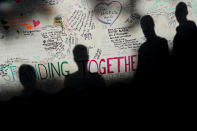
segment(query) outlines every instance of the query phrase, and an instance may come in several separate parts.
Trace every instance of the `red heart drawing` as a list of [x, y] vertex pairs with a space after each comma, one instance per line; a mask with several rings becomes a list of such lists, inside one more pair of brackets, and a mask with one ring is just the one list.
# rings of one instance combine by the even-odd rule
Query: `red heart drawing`
[[39, 20], [37, 21], [33, 20], [34, 27], [38, 26], [39, 24], [40, 26], [40, 21]]

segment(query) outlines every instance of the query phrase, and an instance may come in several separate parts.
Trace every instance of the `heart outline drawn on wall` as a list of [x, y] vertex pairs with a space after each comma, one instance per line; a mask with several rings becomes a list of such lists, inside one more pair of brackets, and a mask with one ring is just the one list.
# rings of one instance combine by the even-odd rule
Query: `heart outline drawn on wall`
[[114, 20], [110, 23], [111, 22], [107, 22], [99, 18], [100, 17], [96, 15], [96, 17], [98, 20], [99, 21], [104, 24], [109, 24], [110, 26], [114, 24], [115, 22], [119, 17], [122, 11], [122, 4], [118, 1], [112, 1], [108, 3], [104, 2], [102, 2], [96, 5], [94, 9], [94, 12], [96, 12], [96, 8], [98, 8], [100, 6], [104, 6], [105, 5], [109, 7], [109, 6], [113, 6], [114, 3], [114, 5], [118, 4], [120, 6], [120, 10], [118, 14]]

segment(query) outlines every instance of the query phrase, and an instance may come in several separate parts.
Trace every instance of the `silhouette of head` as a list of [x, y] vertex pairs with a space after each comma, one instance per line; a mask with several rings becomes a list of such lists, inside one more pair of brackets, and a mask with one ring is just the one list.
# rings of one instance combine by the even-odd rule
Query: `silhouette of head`
[[36, 73], [34, 68], [30, 65], [28, 65], [24, 64], [20, 66], [19, 71], [19, 78], [22, 85], [24, 86], [25, 90], [27, 90], [31, 88], [35, 87], [36, 81]]
[[142, 17], [140, 22], [142, 30], [146, 38], [148, 39], [154, 36], [155, 36], [155, 32], [154, 27], [155, 26], [153, 18], [149, 15], [145, 15], [147, 16]]
[[85, 46], [81, 45], [77, 45], [74, 49], [73, 51], [74, 57], [74, 59], [76, 63], [83, 62], [88, 62], [89, 58], [87, 48]]
[[187, 6], [184, 2], [180, 2], [177, 6], [176, 8], [175, 15], [177, 19], [178, 22], [181, 23], [185, 21], [186, 20], [188, 19], [186, 18], [188, 14], [188, 11]]

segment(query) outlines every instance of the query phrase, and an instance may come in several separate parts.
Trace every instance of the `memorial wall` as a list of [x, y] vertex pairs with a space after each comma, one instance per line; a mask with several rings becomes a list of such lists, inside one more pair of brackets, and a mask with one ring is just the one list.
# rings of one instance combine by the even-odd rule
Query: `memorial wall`
[[98, 72], [104, 79], [108, 86], [115, 81], [132, 79], [135, 73], [137, 66], [138, 54], [138, 50], [141, 44], [146, 40], [142, 32], [140, 25], [140, 18], [145, 15], [151, 15], [154, 20], [156, 33], [160, 36], [165, 38], [168, 40], [169, 50], [171, 50], [173, 45], [172, 41], [176, 33], [176, 28], [178, 25], [175, 15], [176, 4], [182, 1], [187, 4], [189, 12], [188, 18], [196, 22], [197, 22], [197, 0], [1, 0], [0, 3], [0, 97], [10, 96], [21, 92], [23, 88], [19, 81], [18, 72], [20, 65], [25, 64], [30, 64], [35, 68], [37, 80], [44, 85], [43, 90], [50, 92], [56, 92], [62, 88], [60, 85], [64, 82], [64, 78], [78, 70], [73, 57], [73, 50], [76, 45], [82, 45], [86, 46], [89, 54], [88, 70], [91, 72]]

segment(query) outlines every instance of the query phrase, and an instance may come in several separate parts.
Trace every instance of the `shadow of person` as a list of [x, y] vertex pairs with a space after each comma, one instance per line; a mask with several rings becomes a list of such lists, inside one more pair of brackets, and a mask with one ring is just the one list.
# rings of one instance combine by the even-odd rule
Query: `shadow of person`
[[[182, 83], [183, 84], [188, 87], [189, 85], [191, 86], [193, 80], [193, 75], [195, 75], [196, 70], [196, 66], [195, 62], [193, 62], [195, 59], [195, 55], [196, 45], [195, 43], [197, 39], [197, 28], [195, 23], [194, 22], [187, 19], [188, 12], [187, 5], [183, 2], [181, 2], [177, 5], [175, 13], [179, 25], [176, 29], [176, 34], [173, 41], [173, 45], [174, 71], [175, 78], [173, 78], [178, 80], [175, 80], [175, 85], [176, 87], [179, 82], [183, 87]], [[180, 87], [180, 86], [176, 88], [182, 89]]]
[[41, 100], [42, 97], [42, 99], [46, 96], [45, 93], [37, 89], [38, 88], [38, 84], [36, 78], [36, 74], [35, 69], [30, 65], [24, 64], [19, 67], [19, 79], [24, 88], [23, 92], [22, 90], [22, 95], [20, 97], [16, 97], [12, 100], [15, 101], [32, 101]]
[[[73, 52], [74, 56], [74, 60], [76, 63], [78, 67], [78, 71], [77, 71], [74, 73], [65, 78], [65, 83], [64, 81], [65, 88], [69, 89], [67, 88], [73, 89], [76, 91], [80, 91], [80, 94], [80, 95], [93, 95], [91, 94], [93, 91], [98, 91], [98, 89], [104, 89], [105, 87], [105, 82], [101, 75], [100, 75], [97, 73], [93, 73], [89, 72], [87, 67], [88, 63], [89, 55], [88, 57], [88, 52], [86, 47], [82, 45], [78, 45], [74, 48]], [[85, 94], [81, 93], [82, 91], [86, 91], [84, 92], [89, 94]], [[95, 93], [97, 92], [93, 92]]]
[[146, 37], [146, 42], [141, 45], [138, 51], [138, 63], [136, 73], [135, 75], [136, 85], [140, 90], [151, 91], [161, 91], [166, 87], [164, 86], [167, 81], [166, 77], [168, 68], [167, 63], [168, 65], [169, 55], [169, 50], [167, 42], [167, 40], [156, 35], [154, 28], [154, 23], [153, 18], [149, 15], [145, 15], [147, 16], [142, 17], [141, 22], [140, 20], [141, 27], [145, 37]]
[[[177, 32], [174, 38], [173, 52], [174, 56], [178, 59], [181, 59], [187, 55], [192, 55], [193, 51], [192, 53], [191, 50], [194, 45], [191, 44], [195, 41], [191, 41], [194, 40], [196, 40], [195, 35], [196, 37], [196, 29], [197, 31], [196, 25], [193, 21], [187, 20], [188, 11], [187, 6], [185, 3], [181, 2], [177, 5], [175, 13], [175, 15], [179, 24], [179, 25], [176, 29]], [[189, 43], [188, 44], [188, 45], [185, 44]]]

